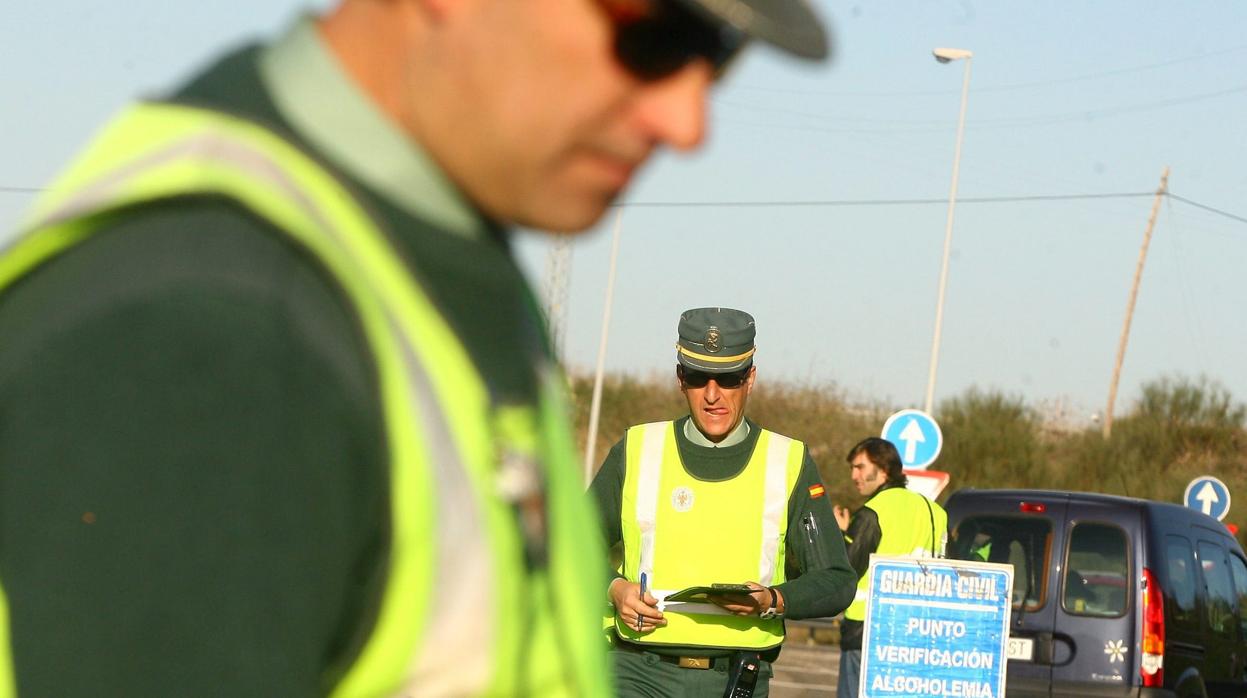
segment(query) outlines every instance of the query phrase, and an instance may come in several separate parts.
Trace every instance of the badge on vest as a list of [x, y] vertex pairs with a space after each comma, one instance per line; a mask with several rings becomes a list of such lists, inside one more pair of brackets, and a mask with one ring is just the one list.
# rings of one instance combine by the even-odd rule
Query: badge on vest
[[686, 487], [681, 486], [673, 489], [671, 496], [671, 502], [674, 509], [678, 512], [686, 512], [690, 510], [694, 503], [694, 494], [692, 490]]

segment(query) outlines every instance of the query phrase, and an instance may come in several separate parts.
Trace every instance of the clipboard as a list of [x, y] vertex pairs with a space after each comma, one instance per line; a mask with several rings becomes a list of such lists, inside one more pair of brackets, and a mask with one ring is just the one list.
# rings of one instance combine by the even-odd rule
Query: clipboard
[[713, 584], [708, 586], [695, 586], [682, 589], [666, 596], [663, 602], [690, 602], [707, 601], [710, 596], [719, 596], [733, 594], [748, 594], [758, 591], [745, 584]]

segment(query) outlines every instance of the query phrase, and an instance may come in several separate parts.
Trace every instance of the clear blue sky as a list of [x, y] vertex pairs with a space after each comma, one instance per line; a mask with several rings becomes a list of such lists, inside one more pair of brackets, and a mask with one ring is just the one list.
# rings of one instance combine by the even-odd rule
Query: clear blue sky
[[[757, 316], [760, 378], [835, 383], [851, 396], [901, 407], [920, 406], [925, 390], [963, 66], [936, 64], [929, 51], [937, 46], [968, 48], [974, 56], [936, 401], [975, 386], [1021, 396], [1034, 405], [1064, 404], [1076, 421], [1103, 410], [1130, 284], [1151, 201], [1149, 197], [972, 204], [974, 198], [1151, 192], [1168, 164], [1173, 194], [1247, 218], [1247, 2], [1141, 3], [1123, 0], [1054, 3], [906, 1], [816, 4], [834, 25], [837, 59], [824, 66], [797, 65], [764, 48], [751, 49], [713, 97], [710, 139], [696, 156], [660, 156], [627, 195], [607, 368], [644, 375], [670, 371], [677, 314], [687, 307], [728, 304]], [[0, 114], [0, 225], [6, 237], [32, 196], [21, 190], [43, 185], [126, 99], [177, 81], [225, 44], [275, 31], [306, 4], [283, 0], [225, 0], [215, 3], [50, 1], [6, 4], [0, 9], [3, 103]], [[1247, 223], [1171, 200], [1162, 206], [1142, 284], [1117, 408], [1127, 409], [1142, 382], [1165, 375], [1210, 376], [1247, 401], [1247, 274]], [[591, 371], [597, 354], [613, 217], [573, 244], [565, 345], [572, 369]], [[540, 286], [548, 246], [544, 237], [524, 236], [521, 256]], [[661, 202], [774, 202], [772, 206], [649, 207], [630, 204]], [[930, 200], [937, 204], [780, 205], [787, 202]]]

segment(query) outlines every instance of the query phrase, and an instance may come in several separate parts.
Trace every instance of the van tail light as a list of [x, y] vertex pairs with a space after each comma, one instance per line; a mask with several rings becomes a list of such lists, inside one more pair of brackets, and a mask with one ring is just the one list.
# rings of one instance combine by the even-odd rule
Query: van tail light
[[1164, 619], [1164, 600], [1162, 590], [1151, 570], [1143, 568], [1143, 584], [1142, 605], [1143, 627], [1142, 652], [1140, 666], [1141, 679], [1143, 687], [1161, 687], [1163, 683], [1163, 663], [1165, 636]]
[[1020, 511], [1024, 513], [1044, 513], [1046, 510], [1046, 506], [1044, 503], [1028, 502], [1021, 502], [1019, 506]]

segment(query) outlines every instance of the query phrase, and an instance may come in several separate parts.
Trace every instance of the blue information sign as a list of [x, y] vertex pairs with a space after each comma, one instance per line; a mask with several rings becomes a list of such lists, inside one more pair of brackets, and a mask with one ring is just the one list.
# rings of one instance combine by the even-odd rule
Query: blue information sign
[[881, 436], [895, 445], [899, 452], [904, 467], [920, 469], [925, 468], [935, 461], [942, 447], [942, 433], [938, 425], [932, 417], [923, 411], [915, 409], [906, 409], [895, 413], [886, 420]]
[[967, 698], [996, 698], [1005, 694], [1006, 650], [1014, 568], [1010, 565], [949, 560], [872, 556], [869, 569], [870, 589], [864, 629], [859, 695], [865, 698], [920, 696]]
[[1189, 483], [1184, 494], [1184, 502], [1186, 507], [1196, 509], [1218, 520], [1224, 520], [1230, 508], [1231, 500], [1228, 488], [1224, 483], [1214, 476], [1202, 476], [1196, 478]]

